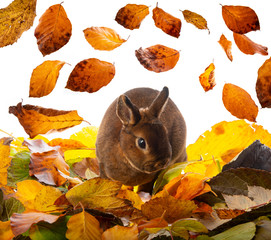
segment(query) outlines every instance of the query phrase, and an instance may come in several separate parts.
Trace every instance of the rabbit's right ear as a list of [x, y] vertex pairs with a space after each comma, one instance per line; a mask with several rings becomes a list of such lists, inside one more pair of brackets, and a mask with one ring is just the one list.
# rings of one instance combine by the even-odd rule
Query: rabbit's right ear
[[116, 113], [119, 118], [123, 124], [124, 125], [135, 125], [141, 118], [139, 111], [139, 110], [131, 101], [126, 95], [121, 95], [118, 99], [117, 105], [116, 108]]

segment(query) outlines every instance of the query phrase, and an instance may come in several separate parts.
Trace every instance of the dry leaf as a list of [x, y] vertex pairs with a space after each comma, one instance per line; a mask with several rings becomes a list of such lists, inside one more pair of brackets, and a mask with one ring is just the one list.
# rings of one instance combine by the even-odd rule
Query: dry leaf
[[232, 54], [231, 50], [232, 52], [232, 42], [227, 39], [224, 35], [225, 34], [222, 34], [219, 41], [218, 41], [220, 45], [221, 45], [225, 52], [229, 60], [232, 61], [233, 59]]
[[220, 219], [231, 219], [243, 214], [244, 212], [245, 214], [245, 210], [233, 209], [222, 209], [218, 208], [220, 209], [215, 209], [215, 210], [217, 214]]
[[246, 54], [253, 55], [256, 53], [258, 53], [262, 55], [268, 55], [268, 48], [264, 46], [258, 44], [252, 41], [246, 36], [242, 34], [233, 33], [234, 40], [236, 44], [240, 51]]
[[6, 221], [4, 222], [0, 221], [0, 239], [6, 240], [10, 240], [14, 238], [15, 237], [11, 229], [10, 221]]
[[143, 202], [140, 197], [136, 192], [128, 190], [129, 189], [124, 189], [126, 190], [119, 190], [117, 197], [119, 198], [126, 199], [132, 202], [132, 205], [136, 208], [140, 210], [141, 210], [141, 205], [142, 207]]
[[88, 147], [83, 144], [79, 141], [70, 139], [66, 139], [56, 138], [54, 139], [53, 139], [47, 143], [48, 145], [53, 147], [56, 146], [60, 146], [63, 151], [79, 149], [89, 149]]
[[199, 78], [200, 83], [205, 91], [206, 92], [212, 89], [216, 85], [215, 78], [215, 66], [212, 62], [205, 70], [205, 72], [200, 75]]
[[87, 177], [86, 171], [88, 170], [92, 172], [98, 176], [99, 176], [99, 166], [97, 158], [85, 158], [81, 161], [73, 164], [73, 169], [75, 173], [81, 177], [86, 179]]
[[51, 93], [55, 86], [59, 75], [59, 72], [65, 63], [66, 62], [60, 61], [49, 61], [49, 60], [44, 62], [33, 70], [32, 75], [30, 80], [30, 84], [29, 97], [42, 97], [47, 95]]
[[161, 45], [156, 45], [145, 49], [139, 48], [139, 49], [135, 51], [135, 54], [140, 63], [147, 69], [151, 71], [158, 72], [156, 73], [167, 71], [175, 67], [179, 59], [179, 53], [178, 51], [168, 47]]
[[126, 28], [131, 30], [139, 28], [142, 21], [149, 13], [149, 7], [145, 5], [127, 4], [127, 5], [119, 10], [115, 18], [116, 21], [121, 25]]
[[150, 220], [150, 221], [143, 220], [138, 223], [138, 230], [139, 232], [146, 228], [163, 228], [168, 226], [168, 224], [164, 219], [163, 217], [158, 217], [160, 218], [155, 218]]
[[222, 15], [225, 22], [228, 28], [235, 33], [244, 34], [251, 31], [255, 31], [260, 29], [260, 25], [259, 22], [258, 17], [254, 10], [248, 7], [244, 6], [237, 6], [225, 5], [223, 6], [222, 7]]
[[208, 28], [206, 19], [204, 18], [200, 15], [194, 12], [187, 10], [183, 10], [185, 11], [182, 11], [184, 18], [186, 21], [187, 22], [192, 24], [199, 29], [205, 29], [209, 31], [210, 34], [209, 28]]
[[153, 9], [153, 19], [156, 27], [160, 28], [163, 31], [169, 35], [177, 38], [180, 36], [181, 26], [181, 20], [171, 15], [163, 10], [164, 9], [159, 8], [156, 6], [157, 7]]
[[256, 118], [258, 114], [258, 108], [257, 106], [249, 94], [243, 89], [233, 84], [225, 84], [223, 90], [223, 92], [222, 99], [225, 107], [230, 113], [238, 118], [242, 119], [246, 119], [253, 122], [256, 122]]
[[1, 138], [0, 141], [0, 186], [3, 185], [7, 185], [7, 170], [10, 165], [11, 161], [10, 154], [10, 143], [11, 143], [13, 139], [9, 137], [7, 138]]
[[264, 64], [259, 68], [258, 72], [258, 76], [256, 84], [256, 87], [257, 97], [260, 103], [263, 108], [270, 108], [271, 106], [271, 91], [270, 93], [271, 85], [271, 57], [264, 62]]
[[107, 230], [102, 234], [102, 240], [128, 240], [126, 239], [133, 240], [138, 240], [138, 232], [137, 225], [135, 225], [131, 227], [126, 227], [117, 225]]
[[110, 51], [122, 45], [122, 44], [127, 41], [123, 39], [118, 35], [116, 31], [110, 28], [104, 27], [93, 27], [83, 30], [85, 37], [88, 42], [94, 49], [99, 50], [103, 50]]
[[72, 33], [72, 27], [71, 23], [66, 14], [65, 10], [61, 4], [57, 4], [50, 7], [44, 13], [39, 20], [39, 23], [35, 30], [34, 34], [37, 39], [37, 43], [40, 51], [44, 56], [52, 53], [58, 50], [68, 43]]
[[36, 14], [36, 0], [14, 0], [5, 8], [0, 9], [0, 48], [14, 43], [20, 38], [24, 31], [27, 31], [33, 24]]
[[96, 91], [110, 83], [110, 81], [114, 78], [115, 72], [115, 68], [113, 64], [94, 58], [90, 58], [82, 61], [77, 64], [71, 73], [68, 80], [66, 87], [67, 88], [73, 91], [87, 92], [91, 93]]
[[39, 134], [45, 134], [52, 130], [61, 131], [79, 124], [84, 120], [77, 113], [77, 111], [61, 111], [52, 109], [44, 108], [38, 106], [28, 105], [22, 105], [22, 103], [18, 103], [17, 106], [9, 106], [9, 112], [15, 115], [18, 119], [20, 123], [23, 127], [26, 133], [32, 138], [33, 138]]

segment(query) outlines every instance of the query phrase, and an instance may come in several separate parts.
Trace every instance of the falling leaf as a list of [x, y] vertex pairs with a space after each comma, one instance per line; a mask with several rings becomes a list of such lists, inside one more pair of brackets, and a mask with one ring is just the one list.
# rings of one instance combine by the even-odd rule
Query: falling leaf
[[182, 11], [184, 18], [186, 21], [187, 22], [192, 24], [199, 29], [205, 29], [209, 31], [210, 33], [208, 26], [207, 27], [207, 22], [205, 18], [204, 18], [200, 15], [194, 12], [187, 10], [183, 10], [185, 11]]
[[107, 230], [102, 234], [102, 240], [128, 240], [126, 239], [133, 240], [137, 240], [138, 238], [138, 232], [137, 225], [135, 225], [131, 227], [126, 227], [117, 225]]
[[22, 34], [30, 28], [33, 24], [36, 14], [36, 0], [15, 0], [5, 8], [0, 9], [0, 48], [14, 43], [20, 38]]
[[215, 66], [212, 62], [205, 70], [206, 71], [199, 76], [199, 80], [202, 86], [205, 91], [206, 92], [212, 89], [216, 85], [215, 78]]
[[4, 222], [0, 221], [0, 239], [6, 240], [10, 240], [14, 238], [14, 235], [11, 229], [10, 222], [11, 221], [6, 221]]
[[110, 81], [114, 78], [115, 72], [115, 68], [113, 64], [94, 58], [90, 58], [82, 61], [77, 64], [71, 73], [68, 80], [66, 87], [67, 88], [73, 91], [87, 92], [92, 93], [97, 91], [101, 88], [105, 86], [110, 83]]
[[51, 61], [49, 60], [44, 62], [33, 70], [32, 75], [30, 80], [30, 84], [29, 97], [42, 97], [47, 95], [51, 93], [51, 92], [54, 88], [59, 75], [59, 72], [65, 63], [66, 62], [60, 61]]
[[233, 61], [232, 52], [231, 53], [232, 49], [232, 42], [227, 39], [224, 35], [225, 34], [222, 34], [219, 41], [218, 41], [220, 45], [221, 45], [225, 52], [227, 56], [230, 61]]
[[66, 14], [65, 10], [61, 4], [57, 4], [48, 8], [39, 20], [39, 23], [35, 30], [34, 34], [37, 39], [37, 43], [40, 51], [44, 56], [52, 53], [58, 50], [68, 43], [72, 33], [72, 27], [71, 23]]
[[253, 122], [256, 122], [256, 118], [258, 114], [258, 108], [257, 106], [249, 94], [243, 89], [233, 84], [228, 83], [224, 85], [222, 99], [225, 107], [230, 113], [238, 118], [242, 119], [246, 119]]
[[147, 69], [151, 71], [158, 72], [156, 73], [167, 71], [175, 67], [179, 59], [179, 53], [178, 51], [168, 47], [161, 45], [156, 45], [145, 49], [139, 48], [139, 49], [135, 51], [135, 54], [140, 63]]
[[92, 28], [88, 28], [83, 31], [86, 39], [88, 42], [94, 49], [99, 50], [103, 50], [110, 51], [122, 45], [127, 40], [122, 39], [117, 33], [116, 31], [110, 28], [104, 27], [90, 27]]
[[131, 30], [139, 28], [142, 21], [149, 13], [149, 7], [145, 5], [127, 4], [127, 5], [119, 10], [115, 18], [116, 21], [121, 25], [126, 28]]
[[181, 26], [182, 25], [181, 20], [171, 15], [163, 10], [164, 9], [159, 8], [156, 6], [157, 7], [153, 9], [153, 19], [156, 27], [160, 28], [163, 31], [169, 35], [177, 38], [180, 36]]
[[9, 107], [9, 112], [15, 115], [18, 119], [20, 123], [23, 127], [25, 131], [32, 139], [39, 134], [45, 134], [49, 132], [54, 130], [61, 131], [79, 124], [84, 120], [77, 113], [77, 111], [61, 111], [52, 109], [44, 108], [38, 106], [28, 105], [22, 105], [22, 103], [18, 103], [17, 106], [13, 106]]
[[256, 84], [256, 89], [257, 97], [260, 103], [263, 108], [270, 108], [271, 106], [271, 91], [270, 93], [271, 85], [271, 57], [264, 62], [264, 64], [259, 68], [258, 72], [258, 76]]
[[98, 220], [90, 214], [86, 212], [83, 210], [82, 212], [74, 215], [70, 218], [67, 224], [67, 227], [66, 238], [71, 239], [76, 239], [93, 240], [97, 240], [101, 239], [102, 231]]
[[11, 138], [1, 138], [0, 141], [0, 186], [2, 185], [6, 185], [7, 183], [7, 170], [11, 162], [10, 153], [10, 143], [11, 143], [13, 139]]
[[264, 46], [258, 44], [252, 41], [246, 36], [242, 34], [233, 33], [234, 40], [236, 44], [240, 51], [246, 54], [253, 55], [256, 53], [258, 53], [262, 55], [268, 55], [268, 48]]
[[223, 6], [222, 7], [222, 15], [225, 22], [228, 28], [232, 31], [236, 33], [243, 34], [253, 31], [260, 30], [260, 26], [259, 22], [258, 17], [254, 10], [248, 7], [244, 6], [237, 6], [225, 5]]

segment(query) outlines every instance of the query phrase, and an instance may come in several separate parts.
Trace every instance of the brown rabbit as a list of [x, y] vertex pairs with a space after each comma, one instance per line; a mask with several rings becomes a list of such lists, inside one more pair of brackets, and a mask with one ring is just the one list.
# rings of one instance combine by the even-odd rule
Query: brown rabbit
[[137, 88], [129, 91], [122, 95], [111, 104], [107, 110], [101, 123], [98, 133], [96, 145], [96, 152], [99, 163], [101, 177], [119, 181], [126, 185], [132, 186], [145, 184], [153, 181], [160, 171], [173, 163], [186, 161], [186, 125], [182, 115], [172, 100], [168, 98], [169, 92], [165, 86], [161, 92], [148, 88]]

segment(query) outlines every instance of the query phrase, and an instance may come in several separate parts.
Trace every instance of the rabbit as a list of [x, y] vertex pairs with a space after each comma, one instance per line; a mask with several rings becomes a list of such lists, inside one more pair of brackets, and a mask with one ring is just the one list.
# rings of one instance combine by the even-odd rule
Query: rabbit
[[147, 184], [155, 180], [161, 170], [177, 162], [182, 162], [187, 160], [186, 147], [186, 124], [182, 115], [175, 104], [169, 97], [169, 90], [165, 86], [161, 92], [150, 88], [136, 88], [126, 92], [114, 101], [107, 110], [102, 120], [98, 131], [96, 143], [96, 155], [99, 163], [100, 171], [100, 177], [118, 181], [125, 185], [134, 186]]

